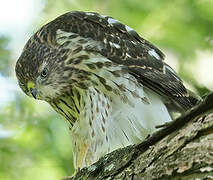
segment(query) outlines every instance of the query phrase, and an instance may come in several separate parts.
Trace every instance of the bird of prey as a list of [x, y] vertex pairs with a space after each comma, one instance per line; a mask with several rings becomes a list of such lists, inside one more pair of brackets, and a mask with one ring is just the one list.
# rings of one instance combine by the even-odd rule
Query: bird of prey
[[104, 16], [94, 12], [88, 12], [74, 11], [62, 15], [45, 25], [32, 36], [26, 44], [21, 55], [16, 64], [16, 73], [20, 87], [27, 95], [47, 102], [59, 113], [68, 120], [70, 125], [72, 145], [73, 149], [74, 165], [76, 169], [90, 165], [96, 161], [102, 156], [116, 149], [129, 145], [138, 143], [155, 130], [155, 126], [172, 120], [172, 112], [183, 112], [195, 105], [198, 100], [190, 95], [175, 71], [167, 64], [164, 61], [164, 55], [159, 49], [149, 42], [138, 35], [136, 31], [109, 16]]

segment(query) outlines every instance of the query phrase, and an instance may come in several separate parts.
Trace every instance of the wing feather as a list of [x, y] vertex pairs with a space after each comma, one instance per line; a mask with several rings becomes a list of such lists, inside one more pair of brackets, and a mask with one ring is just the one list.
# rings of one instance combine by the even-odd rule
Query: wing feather
[[[166, 98], [171, 100], [177, 104], [183, 109], [188, 109], [194, 105], [190, 99], [189, 95], [181, 80], [172, 68], [164, 62], [164, 54], [159, 49], [149, 42], [138, 35], [138, 33], [131, 28], [108, 16], [103, 16], [93, 12], [84, 13], [86, 12], [75, 11], [67, 13], [57, 18], [45, 26], [45, 30], [52, 35], [50, 36], [55, 38], [57, 30], [62, 30], [62, 31], [75, 33], [84, 38], [90, 38], [97, 43], [97, 47], [101, 44], [101, 48], [85, 48], [84, 51], [94, 51], [106, 57], [115, 63], [124, 65], [134, 77], [146, 87], [151, 89], [155, 92]], [[57, 46], [57, 42], [54, 38], [50, 40]]]

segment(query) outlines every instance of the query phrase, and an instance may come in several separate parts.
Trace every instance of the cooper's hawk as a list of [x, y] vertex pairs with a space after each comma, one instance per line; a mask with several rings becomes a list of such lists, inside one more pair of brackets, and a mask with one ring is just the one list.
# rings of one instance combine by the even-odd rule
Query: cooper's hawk
[[21, 55], [16, 64], [16, 73], [20, 87], [29, 96], [46, 101], [59, 113], [67, 119], [70, 123], [73, 148], [74, 164], [76, 168], [86, 166], [98, 160], [101, 156], [118, 148], [137, 143], [144, 139], [147, 135], [155, 130], [155, 126], [171, 120], [171, 112], [181, 112], [190, 108], [197, 102], [196, 98], [191, 97], [183, 85], [181, 80], [172, 68], [163, 61], [164, 57], [163, 53], [157, 48], [149, 42], [142, 38], [131, 28], [110, 17], [100, 15], [96, 13], [88, 13], [76, 11], [67, 13], [57, 18], [44, 26], [32, 36], [25, 46]]

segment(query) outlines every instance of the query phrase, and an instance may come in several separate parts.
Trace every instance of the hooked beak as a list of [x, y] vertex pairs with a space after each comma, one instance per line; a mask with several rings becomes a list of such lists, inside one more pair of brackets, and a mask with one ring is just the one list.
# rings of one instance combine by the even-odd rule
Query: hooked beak
[[36, 99], [36, 96], [38, 92], [36, 88], [30, 88], [30, 91], [33, 97]]

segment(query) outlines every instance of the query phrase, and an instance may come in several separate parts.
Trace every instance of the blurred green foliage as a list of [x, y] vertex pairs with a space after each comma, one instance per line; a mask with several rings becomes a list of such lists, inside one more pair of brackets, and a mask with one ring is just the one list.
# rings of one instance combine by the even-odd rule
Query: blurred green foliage
[[0, 71], [2, 75], [6, 76], [6, 75], [8, 76], [9, 75], [8, 72], [9, 68], [7, 67], [10, 67], [10, 63], [9, 59], [10, 53], [8, 45], [9, 40], [8, 38], [4, 36], [0, 36]]
[[[196, 76], [188, 71], [188, 64], [195, 63], [197, 49], [203, 51], [207, 50], [211, 51], [213, 46], [213, 12], [213, 1], [209, 0], [201, 0], [197, 1], [191, 0], [150, 0], [148, 1], [142, 0], [66, 0], [60, 1], [46, 0], [45, 8], [35, 24], [37, 28], [58, 16], [64, 13], [72, 10], [95, 11], [115, 18], [135, 29], [144, 38], [152, 42], [163, 50], [172, 52], [177, 57], [179, 64], [179, 73], [181, 77], [189, 83], [201, 94], [208, 92], [208, 89], [202, 86]], [[64, 176], [71, 175], [73, 171], [71, 147], [67, 122], [52, 110], [50, 106], [42, 102], [36, 102], [25, 96], [20, 92], [16, 93], [16, 99], [2, 107], [0, 105], [0, 179], [8, 180], [17, 179], [36, 179], [59, 179]], [[9, 76], [9, 71], [14, 68], [14, 60], [11, 60], [11, 52], [7, 44], [11, 39], [4, 37], [0, 37], [0, 75]], [[8, 136], [1, 136], [2, 131], [7, 132]]]

